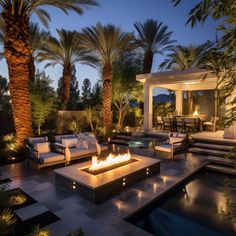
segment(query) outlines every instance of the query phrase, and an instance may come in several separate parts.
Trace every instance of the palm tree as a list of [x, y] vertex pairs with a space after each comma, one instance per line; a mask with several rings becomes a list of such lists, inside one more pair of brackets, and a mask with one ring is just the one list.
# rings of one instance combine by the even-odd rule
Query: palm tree
[[162, 54], [166, 51], [172, 48], [172, 46], [175, 41], [170, 39], [172, 35], [172, 31], [167, 31], [169, 26], [163, 25], [163, 22], [159, 22], [150, 18], [143, 23], [137, 22], [134, 25], [138, 33], [137, 40], [138, 43], [143, 50], [144, 51], [143, 72], [144, 73], [150, 73], [152, 68], [154, 54]]
[[164, 70], [162, 69], [173, 70], [181, 70], [195, 68], [199, 68], [202, 66], [201, 63], [205, 52], [208, 46], [208, 44], [202, 44], [197, 46], [193, 45], [187, 46], [183, 46], [179, 45], [171, 49], [171, 53], [167, 55], [167, 58], [159, 65], [159, 69]]
[[133, 35], [131, 34], [122, 32], [121, 29], [109, 24], [103, 27], [99, 22], [96, 26], [88, 27], [84, 28], [82, 32], [81, 39], [81, 46], [89, 50], [88, 55], [94, 60], [94, 64], [99, 67], [102, 71], [103, 89], [103, 115], [104, 133], [107, 134], [111, 126], [112, 120], [111, 112], [112, 90], [112, 82], [111, 84], [112, 76], [112, 65], [114, 61], [118, 59], [119, 55], [124, 51], [133, 49], [134, 46], [133, 41]]
[[[174, 47], [176, 48], [171, 49], [171, 53], [167, 55], [167, 57], [164, 61], [164, 62], [159, 65], [159, 69], [176, 70], [181, 70], [195, 68], [201, 68], [202, 66], [203, 57], [204, 57], [206, 50], [210, 45], [209, 43], [205, 43], [197, 46], [192, 45], [188, 46], [181, 46], [181, 45]], [[187, 93], [188, 107], [188, 113], [192, 115], [193, 107], [193, 102], [192, 91], [188, 91]]]
[[29, 85], [28, 81], [29, 75], [29, 64], [32, 53], [32, 46], [29, 40], [29, 18], [33, 13], [37, 15], [41, 21], [45, 24], [50, 20], [50, 16], [46, 10], [42, 8], [48, 5], [61, 9], [66, 13], [71, 10], [81, 14], [83, 13], [83, 7], [85, 7], [98, 4], [93, 0], [38, 0], [19, 0], [15, 1], [11, 0], [2, 0], [0, 2], [1, 14], [4, 20], [6, 30], [6, 34], [4, 38], [4, 52], [8, 67], [10, 83], [10, 91], [12, 103], [13, 115], [14, 123], [16, 131], [16, 145], [18, 149], [22, 148], [24, 144], [24, 139], [32, 135], [32, 120], [31, 107], [29, 95]]
[[49, 37], [49, 32], [43, 31], [45, 30], [40, 30], [40, 29], [37, 23], [34, 23], [30, 22], [29, 29], [30, 32], [29, 36], [29, 40], [32, 45], [32, 53], [30, 57], [29, 66], [29, 80], [34, 81], [35, 75], [35, 65], [34, 63], [36, 57], [37, 59], [37, 54], [38, 52], [43, 46], [46, 42], [48, 37]]
[[38, 54], [38, 60], [42, 62], [42, 61], [46, 60], [50, 62], [45, 65], [45, 67], [51, 66], [55, 66], [56, 64], [60, 64], [63, 68], [62, 82], [63, 86], [62, 97], [62, 104], [66, 105], [69, 99], [70, 95], [70, 86], [72, 75], [72, 70], [74, 65], [79, 62], [84, 62], [87, 58], [85, 54], [87, 50], [80, 47], [79, 42], [78, 33], [75, 31], [67, 31], [63, 29], [61, 30], [57, 30], [59, 36], [59, 40], [53, 37], [50, 37], [47, 42], [40, 50]]

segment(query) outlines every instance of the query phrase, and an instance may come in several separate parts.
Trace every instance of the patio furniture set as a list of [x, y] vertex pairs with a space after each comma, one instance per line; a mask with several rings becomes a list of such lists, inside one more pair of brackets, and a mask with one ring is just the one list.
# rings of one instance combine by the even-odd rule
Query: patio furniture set
[[30, 160], [37, 164], [39, 171], [41, 168], [53, 165], [62, 164], [62, 163], [66, 165], [72, 161], [88, 157], [94, 155], [100, 155], [101, 152], [106, 150], [109, 148], [106, 146], [98, 143], [98, 141], [95, 136], [86, 133], [82, 133], [77, 135], [61, 135], [55, 136], [55, 142], [53, 143], [48, 142], [48, 137], [42, 137], [28, 138], [26, 141], [26, 146], [28, 150], [28, 165], [30, 164]]
[[185, 117], [181, 116], [171, 117], [165, 117], [157, 116], [156, 119], [156, 128], [157, 130], [159, 126], [162, 130], [178, 131], [181, 130], [185, 130], [189, 132], [199, 132], [203, 130], [211, 131], [215, 132], [217, 130], [218, 126], [217, 121], [218, 123], [219, 117], [213, 117], [208, 121], [207, 121], [202, 117]]

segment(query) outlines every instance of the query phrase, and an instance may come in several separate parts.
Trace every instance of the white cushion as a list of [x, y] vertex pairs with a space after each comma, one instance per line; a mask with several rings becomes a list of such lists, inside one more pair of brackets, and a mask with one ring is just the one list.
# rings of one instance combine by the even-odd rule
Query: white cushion
[[36, 143], [35, 145], [35, 149], [40, 153], [46, 153], [50, 152], [50, 149], [49, 142], [44, 142], [42, 143]]
[[213, 123], [211, 122], [204, 122], [203, 125], [213, 126]]
[[179, 134], [175, 137], [181, 138], [179, 137], [183, 138], [186, 138], [186, 134], [178, 133]]
[[[177, 142], [181, 142], [185, 139], [181, 137], [170, 137], [169, 140], [169, 144], [172, 144]], [[177, 144], [180, 145], [181, 145], [181, 143]]]
[[168, 152], [170, 153], [171, 151], [171, 145], [169, 144], [165, 144], [161, 145], [155, 146], [155, 150], [159, 151]]
[[61, 143], [62, 139], [67, 139], [76, 138], [76, 136], [74, 135], [59, 135], [55, 136], [55, 141], [59, 143]]
[[58, 161], [63, 161], [65, 159], [64, 155], [57, 153], [49, 152], [47, 153], [43, 153], [39, 154], [39, 157], [40, 163], [44, 164], [45, 163], [50, 163]]
[[76, 147], [78, 140], [77, 138], [73, 138], [69, 139], [62, 139], [62, 145], [66, 146], [67, 147]]

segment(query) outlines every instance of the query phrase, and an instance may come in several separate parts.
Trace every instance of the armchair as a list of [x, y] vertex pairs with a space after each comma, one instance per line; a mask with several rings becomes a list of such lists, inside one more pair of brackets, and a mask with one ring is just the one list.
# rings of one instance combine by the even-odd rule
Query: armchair
[[156, 119], [156, 131], [158, 128], [159, 125], [162, 131], [163, 129], [163, 125], [164, 123], [161, 116], [157, 116]]
[[172, 160], [174, 160], [174, 156], [177, 154], [184, 153], [186, 159], [187, 153], [187, 139], [186, 135], [178, 134], [177, 135], [173, 137], [173, 136], [168, 137], [160, 141], [156, 141], [155, 143], [154, 150], [154, 156], [156, 156], [156, 154], [158, 151], [167, 153], [171, 155]]
[[216, 131], [218, 128], [218, 123], [217, 125], [219, 118], [220, 117], [212, 117], [210, 121], [203, 122], [203, 130], [208, 131], [216, 132]]
[[162, 118], [163, 122], [163, 130], [167, 129], [171, 131], [173, 130], [173, 118], [168, 117], [164, 117]]

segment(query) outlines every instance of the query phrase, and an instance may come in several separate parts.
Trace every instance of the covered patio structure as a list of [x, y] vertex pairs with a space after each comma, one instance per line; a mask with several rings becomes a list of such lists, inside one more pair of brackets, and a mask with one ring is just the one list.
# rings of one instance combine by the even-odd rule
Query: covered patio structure
[[[183, 91], [193, 91], [216, 90], [217, 84], [217, 77], [213, 74], [208, 71], [200, 69], [190, 69], [186, 70], [183, 70], [154, 73], [137, 75], [136, 79], [144, 84], [144, 130], [148, 131], [152, 130], [153, 126], [153, 88], [160, 88], [175, 91], [175, 107], [177, 115], [179, 116], [183, 115]], [[224, 136], [230, 138], [236, 138], [236, 127], [232, 127], [225, 129]], [[217, 108], [217, 100], [216, 98], [214, 106]], [[217, 90], [214, 96], [217, 97]], [[215, 111], [215, 115], [217, 115], [217, 111]]]

